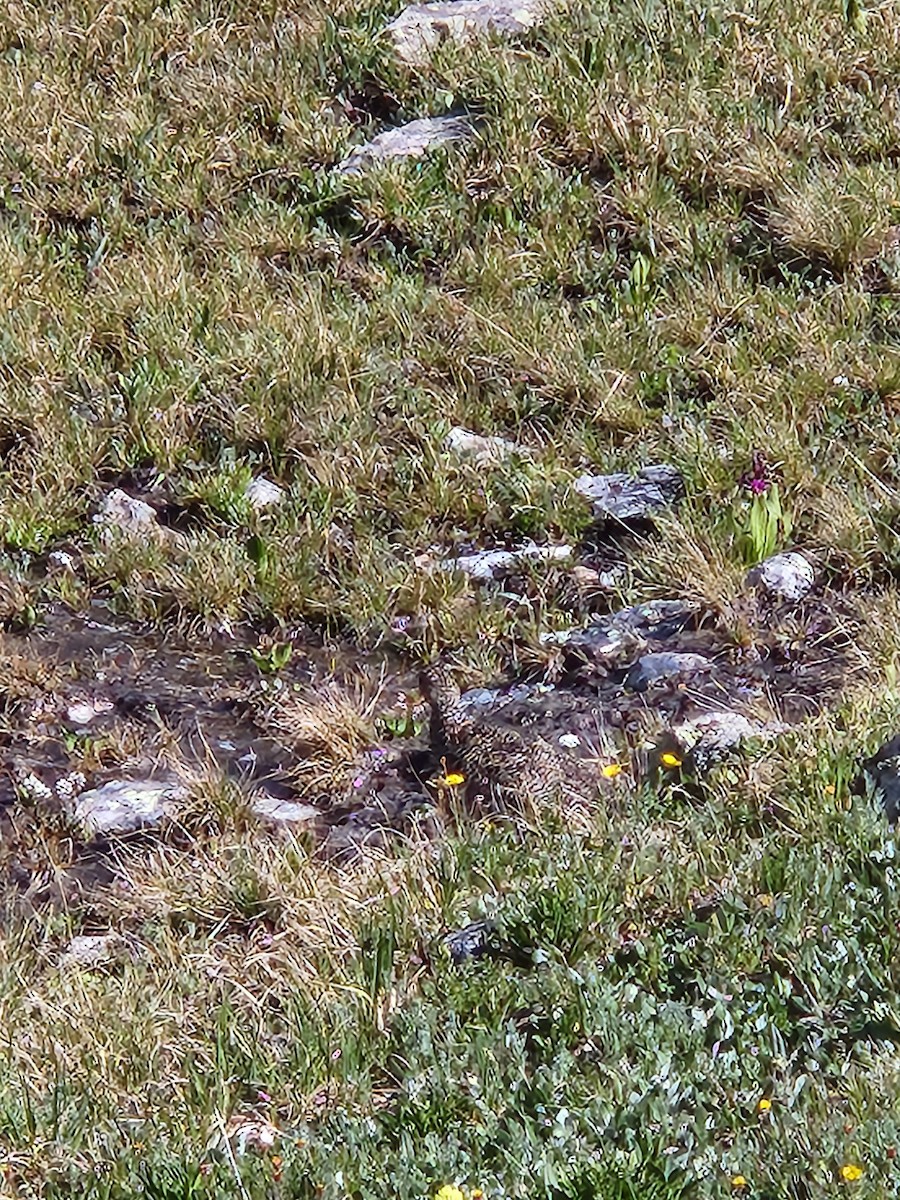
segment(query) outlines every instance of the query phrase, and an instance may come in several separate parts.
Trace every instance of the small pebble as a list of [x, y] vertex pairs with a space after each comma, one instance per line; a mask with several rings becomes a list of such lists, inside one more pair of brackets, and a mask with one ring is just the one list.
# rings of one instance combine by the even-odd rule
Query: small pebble
[[253, 509], [258, 510], [278, 504], [283, 500], [285, 492], [281, 487], [273, 482], [263, 477], [259, 477], [251, 480], [247, 485], [245, 491], [245, 496]]
[[501, 461], [511, 455], [521, 452], [515, 443], [498, 436], [482, 436], [459, 427], [453, 427], [446, 438], [446, 448], [460, 457], [472, 459], [477, 465], [482, 466]]

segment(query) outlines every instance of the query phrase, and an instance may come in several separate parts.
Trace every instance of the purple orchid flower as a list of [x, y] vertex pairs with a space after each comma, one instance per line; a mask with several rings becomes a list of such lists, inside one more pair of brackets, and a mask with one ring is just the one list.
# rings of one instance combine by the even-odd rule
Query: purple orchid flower
[[769, 467], [765, 457], [762, 452], [757, 450], [753, 452], [751, 468], [740, 477], [740, 484], [755, 496], [763, 495], [768, 491], [771, 485], [769, 474]]

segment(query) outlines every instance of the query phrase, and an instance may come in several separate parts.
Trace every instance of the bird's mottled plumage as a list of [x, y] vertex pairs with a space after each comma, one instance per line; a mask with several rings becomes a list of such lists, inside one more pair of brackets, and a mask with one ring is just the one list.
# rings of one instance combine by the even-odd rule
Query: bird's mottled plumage
[[420, 685], [431, 710], [430, 735], [432, 749], [465, 775], [469, 795], [482, 794], [498, 807], [524, 813], [532, 810], [540, 802], [562, 796], [572, 782], [575, 763], [542, 739], [527, 739], [515, 729], [489, 723], [471, 714], [461, 702], [459, 688], [448, 668], [441, 663], [422, 671]]

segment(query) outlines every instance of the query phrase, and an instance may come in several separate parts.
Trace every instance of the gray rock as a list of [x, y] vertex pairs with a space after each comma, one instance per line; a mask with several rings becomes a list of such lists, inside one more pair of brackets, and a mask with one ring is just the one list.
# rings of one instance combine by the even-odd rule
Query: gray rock
[[245, 489], [245, 496], [252, 508], [258, 510], [281, 503], [284, 497], [284, 489], [273, 482], [263, 477], [259, 477], [249, 481]]
[[426, 64], [437, 47], [448, 40], [461, 44], [471, 43], [479, 37], [491, 33], [513, 36], [520, 35], [539, 24], [546, 10], [545, 0], [449, 0], [449, 2], [419, 3], [408, 6], [386, 28], [399, 57], [409, 65], [421, 66]]
[[815, 577], [813, 566], [803, 555], [796, 552], [785, 552], [773, 556], [756, 565], [748, 574], [746, 580], [747, 585], [763, 592], [773, 598], [788, 601], [799, 601], [809, 592], [813, 585]]
[[498, 940], [496, 936], [496, 927], [492, 921], [482, 919], [474, 922], [445, 936], [444, 942], [448, 949], [454, 964], [458, 965], [469, 959], [473, 959], [496, 954]]
[[507, 689], [499, 688], [477, 688], [464, 692], [460, 698], [460, 704], [466, 709], [476, 712], [490, 711], [499, 709], [509, 704], [525, 701], [541, 689], [522, 683], [518, 683]]
[[679, 600], [657, 600], [626, 608], [601, 618], [585, 628], [560, 631], [541, 635], [543, 644], [559, 644], [584, 652], [594, 659], [613, 658], [624, 648], [669, 638], [695, 623], [700, 611], [698, 604]]
[[684, 486], [681, 474], [672, 466], [660, 464], [644, 467], [634, 475], [619, 473], [604, 475], [583, 475], [576, 480], [573, 486], [580, 495], [591, 502], [595, 517], [602, 520], [637, 520], [650, 517], [656, 511], [673, 503], [683, 495]]
[[277, 825], [308, 825], [318, 820], [321, 814], [314, 806], [301, 802], [267, 796], [258, 796], [251, 802], [251, 811], [261, 820]]
[[64, 969], [80, 968], [89, 970], [101, 968], [122, 960], [128, 948], [125, 939], [114, 931], [105, 934], [95, 935], [80, 935], [72, 938], [60, 960], [60, 967]]
[[701, 716], [678, 724], [673, 730], [681, 743], [686, 749], [691, 749], [705, 741], [725, 750], [738, 745], [743, 741], [756, 735], [760, 727], [752, 722], [745, 715], [728, 710], [717, 712], [705, 713]]
[[418, 119], [396, 128], [387, 129], [351, 152], [335, 169], [339, 175], [359, 175], [370, 168], [391, 160], [423, 156], [430, 150], [439, 146], [467, 139], [473, 135], [472, 125], [465, 118], [445, 116]]
[[900, 816], [900, 734], [886, 742], [871, 756], [862, 762], [860, 772], [852, 783], [851, 790], [854, 794], [863, 795], [871, 789], [882, 804], [888, 821], [893, 825]]
[[177, 780], [169, 779], [133, 779], [113, 780], [78, 796], [74, 806], [74, 816], [82, 825], [88, 837], [118, 835], [155, 828], [177, 815], [180, 804], [187, 798], [187, 790]]
[[697, 769], [703, 771], [749, 740], [772, 740], [790, 727], [780, 721], [762, 722], [731, 710], [706, 713], [673, 726], [672, 731], [681, 747], [690, 754], [693, 766]]
[[486, 582], [502, 578], [530, 562], [559, 562], [568, 560], [572, 554], [572, 548], [564, 545], [552, 546], [540, 546], [532, 542], [515, 550], [505, 550], [483, 551], [444, 560], [439, 565], [441, 569], [459, 571], [479, 582]]
[[712, 669], [713, 663], [702, 655], [691, 653], [660, 652], [643, 655], [630, 669], [625, 680], [626, 686], [636, 691], [645, 691], [654, 684], [676, 678], [689, 677]]
[[77, 568], [77, 563], [75, 557], [69, 552], [62, 550], [53, 550], [48, 556], [47, 565], [50, 570], [74, 574]]
[[500, 694], [500, 689], [483, 687], [471, 689], [460, 696], [460, 703], [473, 710], [488, 709], [495, 705]]
[[496, 436], [482, 436], [459, 427], [455, 427], [450, 430], [445, 443], [448, 450], [461, 458], [470, 459], [477, 465], [482, 466], [499, 462], [508, 457], [523, 453], [512, 441]]
[[117, 488], [110, 492], [101, 503], [98, 512], [93, 518], [93, 522], [106, 532], [116, 531], [131, 537], [160, 537], [165, 531], [158, 525], [156, 510], [150, 505], [134, 497]]
[[501, 937], [493, 920], [481, 919], [449, 934], [443, 939], [454, 965], [459, 966], [469, 961], [485, 958], [505, 960], [517, 966], [531, 966], [535, 960], [535, 952], [531, 949], [514, 943]]

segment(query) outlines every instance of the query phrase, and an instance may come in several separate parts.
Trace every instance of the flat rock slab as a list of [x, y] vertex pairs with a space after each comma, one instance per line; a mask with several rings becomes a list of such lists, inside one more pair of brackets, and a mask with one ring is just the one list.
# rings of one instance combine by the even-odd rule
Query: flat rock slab
[[399, 127], [387, 129], [350, 153], [335, 169], [339, 175], [360, 175], [366, 170], [392, 160], [421, 157], [431, 150], [440, 146], [468, 139], [473, 135], [473, 127], [466, 118], [446, 116], [417, 119]]
[[644, 655], [632, 666], [626, 677], [625, 683], [627, 687], [635, 691], [644, 691], [656, 684], [673, 679], [688, 678], [699, 673], [711, 670], [713, 666], [712, 662], [703, 655], [692, 653], [659, 652]]
[[517, 703], [527, 700], [542, 689], [538, 687], [523, 683], [519, 683], [505, 689], [498, 687], [490, 688], [486, 687], [470, 689], [461, 695], [460, 703], [463, 708], [474, 714], [493, 711], [511, 703]]
[[308, 825], [318, 820], [321, 815], [318, 809], [311, 805], [297, 801], [261, 795], [252, 801], [251, 810], [260, 820], [276, 825]]
[[542, 643], [562, 645], [584, 653], [588, 657], [599, 660], [607, 660], [615, 657], [625, 648], [648, 642], [665, 640], [694, 625], [700, 616], [699, 606], [692, 602], [679, 600], [656, 600], [623, 609], [600, 619], [583, 629], [573, 629], [544, 634], [541, 638]]
[[518, 569], [531, 563], [548, 562], [567, 562], [572, 556], [572, 547], [564, 545], [542, 546], [531, 543], [514, 550], [503, 550], [483, 551], [444, 560], [439, 565], [442, 570], [459, 571], [478, 582], [488, 582], [506, 577]]
[[763, 592], [774, 599], [789, 601], [799, 601], [811, 590], [815, 579], [815, 573], [812, 565], [802, 554], [795, 552], [787, 552], [774, 555], [753, 567], [746, 577], [747, 585]]
[[684, 484], [680, 472], [670, 465], [660, 464], [644, 467], [635, 474], [617, 473], [606, 475], [582, 475], [574, 483], [575, 491], [591, 503], [594, 515], [599, 520], [625, 521], [647, 519], [660, 509], [670, 506], [684, 494]]
[[148, 829], [157, 828], [176, 815], [180, 805], [188, 796], [183, 784], [172, 780], [133, 779], [129, 780], [114, 780], [79, 795], [75, 801], [74, 814], [88, 837], [120, 835]]
[[434, 52], [445, 41], [466, 45], [485, 35], [519, 36], [538, 25], [547, 11], [545, 0], [451, 0], [447, 2], [413, 4], [404, 9], [384, 30], [392, 38], [398, 57], [411, 66], [425, 66]]

